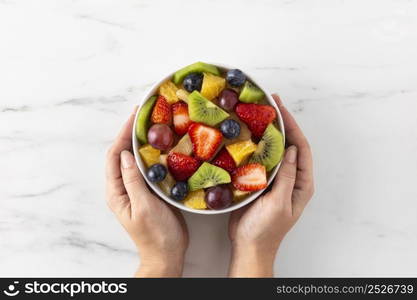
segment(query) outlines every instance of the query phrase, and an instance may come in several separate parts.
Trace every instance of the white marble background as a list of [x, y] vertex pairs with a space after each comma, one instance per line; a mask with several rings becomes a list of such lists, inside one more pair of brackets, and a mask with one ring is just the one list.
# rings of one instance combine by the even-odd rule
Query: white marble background
[[[209, 1], [101, 0], [0, 0], [0, 276], [131, 276], [138, 264], [132, 243], [107, 208], [104, 197], [104, 156], [107, 148], [134, 105], [138, 102], [145, 89], [167, 72], [198, 60], [221, 62], [237, 66], [257, 77], [266, 87], [280, 94], [303, 128], [313, 147], [315, 160], [316, 194], [298, 224], [289, 234], [277, 255], [276, 274], [282, 276], [417, 276], [417, 1], [393, 0], [324, 0], [320, 1], [304, 0]], [[227, 216], [188, 215], [185, 216], [192, 234], [185, 270], [185, 276], [225, 276], [230, 248], [226, 235]]]

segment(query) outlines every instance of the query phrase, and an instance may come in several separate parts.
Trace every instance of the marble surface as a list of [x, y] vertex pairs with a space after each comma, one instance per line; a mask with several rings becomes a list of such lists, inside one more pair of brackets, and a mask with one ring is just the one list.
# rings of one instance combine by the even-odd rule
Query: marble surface
[[[274, 267], [278, 276], [417, 276], [417, 29], [417, 1], [392, 0], [364, 1], [311, 0], [203, 1], [108, 0], [102, 1], [0, 0], [0, 276], [132, 276], [138, 262], [132, 243], [107, 208], [104, 197], [104, 155], [113, 138], [133, 107], [148, 87], [167, 72], [198, 60], [220, 62], [238, 66], [254, 75], [265, 87], [280, 94], [303, 128], [313, 147], [315, 161], [316, 193], [301, 219], [282, 244]], [[185, 214], [191, 233], [191, 245], [187, 255], [185, 276], [226, 276], [230, 246], [226, 236], [227, 215], [208, 216]]]

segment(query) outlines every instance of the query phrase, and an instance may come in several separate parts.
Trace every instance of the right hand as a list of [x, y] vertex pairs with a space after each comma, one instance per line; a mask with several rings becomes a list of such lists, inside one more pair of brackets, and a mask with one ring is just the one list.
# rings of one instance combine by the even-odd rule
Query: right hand
[[283, 238], [296, 222], [302, 213], [304, 208], [314, 193], [312, 153], [308, 142], [294, 119], [289, 112], [283, 105], [278, 95], [272, 95], [278, 105], [284, 121], [287, 142], [290, 146], [286, 150], [284, 157], [271, 191], [257, 199], [254, 203], [232, 213], [229, 224], [229, 233], [232, 244], [232, 260], [229, 273], [233, 277], [273, 277], [273, 264], [277, 250]]

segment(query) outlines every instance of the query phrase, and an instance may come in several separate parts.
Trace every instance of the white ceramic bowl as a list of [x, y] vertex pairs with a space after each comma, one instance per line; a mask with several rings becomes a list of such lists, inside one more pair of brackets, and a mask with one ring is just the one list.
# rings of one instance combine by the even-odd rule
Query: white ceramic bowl
[[[177, 201], [171, 199], [160, 189], [158, 185], [149, 181], [146, 176], [146, 167], [142, 161], [138, 149], [140, 145], [135, 135], [135, 131], [137, 116], [141, 107], [146, 101], [148, 99], [156, 93], [161, 84], [172, 77], [175, 72], [181, 68], [178, 69], [164, 77], [153, 85], [144, 95], [140, 103], [140, 107], [137, 111], [132, 133], [133, 149], [136, 162], [143, 176], [148, 184], [158, 196], [170, 204], [183, 210], [194, 213], [210, 215], [213, 214], [220, 214], [230, 212], [238, 209], [250, 203], [260, 196], [264, 190], [260, 190], [253, 193], [243, 200], [224, 209], [218, 210], [199, 210], [190, 208]], [[281, 114], [269, 91], [265, 89], [251, 76], [246, 71], [242, 70], [248, 79], [260, 88], [265, 92], [268, 103], [276, 109], [277, 113], [277, 122], [284, 139], [285, 144], [285, 133], [284, 126]], [[269, 173], [268, 186], [269, 186], [275, 177], [281, 164], [281, 162]], [[223, 70], [236, 69], [233, 67], [216, 63], [210, 63]]]

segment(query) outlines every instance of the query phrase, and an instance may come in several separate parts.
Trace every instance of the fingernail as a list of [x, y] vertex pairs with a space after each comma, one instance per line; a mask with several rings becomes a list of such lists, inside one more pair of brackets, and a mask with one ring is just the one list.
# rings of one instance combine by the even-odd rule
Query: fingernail
[[128, 151], [127, 150], [123, 150], [121, 153], [121, 163], [123, 168], [126, 169], [131, 167], [134, 163], [134, 158], [132, 154]]
[[135, 114], [138, 108], [138, 105], [135, 105], [132, 113]]
[[288, 163], [295, 163], [297, 158], [297, 148], [295, 146], [291, 146], [286, 150], [285, 159]]

